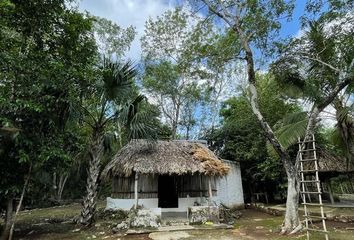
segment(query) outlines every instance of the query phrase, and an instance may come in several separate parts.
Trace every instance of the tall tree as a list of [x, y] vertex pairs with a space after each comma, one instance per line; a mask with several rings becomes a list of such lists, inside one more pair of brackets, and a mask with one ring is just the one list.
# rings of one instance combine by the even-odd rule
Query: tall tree
[[[247, 68], [247, 73], [249, 88], [249, 99], [253, 112], [257, 118], [266, 134], [267, 138], [279, 156], [287, 173], [288, 185], [285, 220], [282, 232], [292, 233], [297, 231], [302, 228], [298, 213], [298, 202], [299, 182], [296, 165], [298, 165], [291, 158], [288, 152], [277, 138], [272, 128], [269, 124], [260, 110], [257, 90], [256, 85], [256, 76], [255, 57], [254, 53], [256, 49], [266, 52], [274, 41], [274, 36], [281, 27], [279, 17], [290, 17], [293, 6], [292, 2], [284, 1], [272, 1], [270, 5], [267, 1], [233, 1], [205, 0], [197, 1], [209, 10], [210, 15], [219, 18], [225, 23], [227, 31], [233, 31], [238, 35], [234, 44], [239, 44], [240, 48], [239, 57], [244, 60]], [[305, 140], [309, 138], [313, 132], [318, 115], [328, 104], [332, 102], [336, 95], [351, 81], [350, 71], [342, 69], [341, 72], [345, 77], [337, 80], [331, 87], [324, 98], [315, 104], [310, 113], [305, 136]], [[313, 57], [307, 59], [312, 60], [324, 67], [331, 68], [326, 62]], [[318, 52], [313, 52], [309, 54], [315, 54]]]
[[146, 70], [143, 79], [143, 85], [158, 104], [163, 115], [163, 119], [172, 127], [172, 137], [176, 138], [178, 132], [178, 128], [185, 128], [188, 136], [194, 124], [196, 116], [194, 109], [203, 101], [204, 92], [206, 87], [202, 79], [206, 74], [200, 64], [196, 64], [189, 48], [192, 44], [194, 38], [198, 38], [202, 33], [206, 33], [211, 30], [207, 28], [201, 28], [200, 19], [193, 17], [183, 8], [177, 8], [166, 12], [155, 20], [149, 19], [146, 23], [146, 28], [145, 33], [141, 40], [143, 48], [143, 58]]
[[[149, 93], [157, 103], [161, 110], [165, 118], [171, 127], [172, 131], [172, 137], [174, 140], [177, 136], [177, 132], [178, 126], [184, 125], [187, 129], [193, 124], [194, 116], [193, 108], [201, 98], [201, 90], [195, 82], [179, 75], [178, 66], [172, 63], [164, 61], [154, 65], [151, 64], [146, 67], [143, 79], [143, 86]], [[188, 111], [192, 111], [189, 115], [188, 121], [182, 122]]]
[[[91, 19], [65, 5], [65, 1], [58, 0], [54, 1], [39, 0], [30, 2], [16, 1], [1, 1], [1, 22], [0, 47], [1, 51], [0, 72], [0, 126], [15, 126], [20, 129], [19, 134], [15, 141], [8, 141], [1, 154], [1, 198], [7, 198], [6, 202], [11, 203], [13, 198], [21, 194], [22, 200], [32, 173], [41, 167], [43, 163], [57, 154], [54, 150], [57, 143], [61, 141], [60, 137], [64, 131], [70, 107], [69, 102], [73, 102], [79, 99], [80, 88], [84, 83], [85, 75], [90, 74], [89, 70], [96, 56], [96, 47], [91, 31], [92, 23]], [[12, 238], [12, 232], [7, 227], [3, 234], [2, 239]], [[14, 229], [15, 214], [14, 218], [7, 218], [10, 222], [10, 229]], [[17, 213], [20, 208], [20, 203], [17, 207]], [[58, 140], [52, 137], [58, 135]]]
[[[210, 132], [208, 139], [211, 141], [211, 145], [223, 158], [240, 162], [244, 185], [245, 189], [245, 193], [251, 194], [255, 192], [258, 184], [258, 191], [266, 191], [271, 195], [271, 191], [282, 190], [283, 171], [279, 167], [281, 164], [278, 157], [266, 148], [266, 137], [256, 117], [252, 114], [252, 110], [247, 97], [246, 91], [239, 96], [228, 99], [224, 104], [221, 112], [222, 118], [221, 127]], [[274, 79], [270, 74], [264, 75], [257, 74], [257, 89], [259, 93], [260, 105], [261, 110], [267, 120], [272, 127], [278, 129], [276, 127], [283, 118], [300, 111], [300, 107], [296, 103], [286, 102], [282, 96], [281, 88], [278, 87]], [[253, 196], [248, 195], [248, 201]], [[278, 186], [273, 185], [278, 182]]]

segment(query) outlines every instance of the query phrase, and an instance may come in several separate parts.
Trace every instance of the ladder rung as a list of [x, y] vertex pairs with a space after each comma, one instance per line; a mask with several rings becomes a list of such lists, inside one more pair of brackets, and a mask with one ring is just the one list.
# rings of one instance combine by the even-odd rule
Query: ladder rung
[[306, 228], [307, 231], [313, 231], [318, 232], [327, 233], [329, 232], [321, 229], [320, 229]]
[[315, 172], [319, 171], [315, 169], [311, 169], [309, 170], [300, 170], [300, 173], [305, 173]]
[[303, 183], [318, 183], [321, 181], [317, 180], [306, 180], [302, 181], [299, 182]]
[[299, 150], [299, 152], [303, 152], [316, 151], [316, 149], [307, 149], [303, 150]]
[[321, 194], [321, 192], [299, 192], [302, 194]]
[[318, 160], [315, 158], [311, 158], [313, 159], [306, 159], [298, 160], [301, 162], [314, 162]]
[[326, 218], [327, 217], [317, 216], [311, 216], [303, 215], [305, 218], [310, 219], [314, 218], [315, 219], [320, 219], [325, 220]]
[[300, 141], [299, 140], [298, 144], [305, 143], [316, 142], [313, 140], [309, 140], [305, 141], [302, 142]]
[[325, 206], [323, 204], [315, 203], [302, 203], [302, 205], [315, 206]]

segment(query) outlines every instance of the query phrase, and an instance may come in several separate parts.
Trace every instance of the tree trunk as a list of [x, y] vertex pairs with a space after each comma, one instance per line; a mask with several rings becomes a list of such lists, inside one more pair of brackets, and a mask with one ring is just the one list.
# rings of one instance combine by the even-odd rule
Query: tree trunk
[[[282, 233], [291, 233], [299, 231], [302, 227], [301, 223], [299, 219], [298, 210], [298, 198], [299, 188], [298, 183], [297, 170], [295, 166], [291, 161], [290, 157], [288, 153], [283, 147], [280, 143], [276, 136], [261, 112], [258, 103], [258, 95], [256, 87], [256, 77], [254, 67], [253, 54], [248, 43], [245, 39], [242, 39], [243, 47], [246, 54], [247, 70], [249, 86], [249, 99], [251, 106], [253, 112], [257, 118], [266, 134], [268, 140], [281, 159], [287, 174], [288, 180], [287, 198], [286, 207], [286, 212], [284, 221], [284, 225], [282, 229]], [[241, 30], [236, 28], [236, 31], [242, 36]]]
[[53, 174], [52, 187], [53, 190], [51, 196], [52, 194], [52, 199], [56, 199], [57, 187], [57, 174], [54, 172]]
[[7, 240], [9, 238], [10, 232], [11, 227], [13, 223], [13, 199], [12, 197], [7, 199], [7, 207], [6, 211], [5, 226], [0, 239], [3, 240]]
[[15, 226], [16, 219], [19, 212], [21, 208], [25, 193], [27, 189], [27, 187], [29, 183], [30, 178], [32, 169], [32, 164], [31, 162], [29, 169], [27, 177], [23, 186], [22, 191], [18, 205], [17, 205], [15, 214], [12, 219], [12, 222], [11, 227], [9, 233], [8, 240], [12, 240], [13, 238], [13, 234]]
[[[288, 184], [287, 194], [286, 209], [284, 223], [281, 234], [289, 233], [291, 234], [297, 232], [302, 229], [302, 225], [300, 220], [298, 211], [299, 199], [300, 185], [300, 181], [297, 169], [299, 159], [299, 155], [297, 155], [294, 165], [291, 161], [289, 157], [282, 157], [282, 161], [287, 174]], [[320, 112], [320, 111], [316, 105], [314, 105], [311, 110], [303, 142], [301, 145], [301, 150], [304, 146], [304, 142], [311, 138], [312, 134], [314, 134], [314, 130], [316, 125], [317, 118]]]
[[78, 221], [81, 224], [87, 226], [91, 225], [94, 221], [94, 219], [96, 208], [98, 182], [100, 171], [101, 160], [103, 153], [103, 149], [102, 136], [100, 132], [94, 134], [89, 153], [90, 160], [89, 163], [89, 169], [87, 178], [86, 189], [87, 193], [85, 198], [83, 202], [83, 207], [80, 215]]
[[352, 118], [350, 117], [348, 113], [345, 113], [344, 108], [342, 101], [338, 98], [334, 101], [334, 106], [336, 110], [336, 113], [337, 127], [340, 133], [343, 142], [345, 146], [346, 154], [347, 166], [346, 166], [348, 171], [349, 165], [349, 164], [353, 162], [354, 156], [354, 150], [353, 127], [354, 123]]
[[282, 233], [291, 233], [296, 232], [302, 228], [302, 224], [301, 224], [298, 211], [299, 197], [299, 180], [297, 174], [297, 172], [294, 165], [287, 160], [283, 160], [283, 162], [285, 162], [284, 166], [286, 171], [288, 183], [287, 190], [286, 211], [285, 215], [284, 224], [282, 228]]
[[137, 209], [138, 207], [138, 184], [139, 176], [137, 172], [135, 172], [135, 177], [134, 181], [135, 179], [134, 186], [134, 197], [135, 201], [134, 199], [135, 204], [134, 205], [134, 209]]
[[176, 110], [175, 114], [175, 118], [173, 122], [172, 131], [172, 139], [175, 140], [177, 136], [177, 131], [179, 122], [180, 108], [180, 103], [181, 102], [177, 101], [173, 104], [175, 104], [175, 108]]
[[178, 121], [178, 120], [174, 120], [172, 124], [172, 137], [171, 135], [173, 141], [174, 140], [178, 137], [177, 136]]
[[189, 139], [190, 125], [187, 125], [186, 128], [186, 140], [190, 140]]
[[292, 163], [288, 154], [283, 148], [275, 136], [273, 131], [264, 118], [259, 109], [258, 104], [257, 91], [254, 82], [250, 82], [250, 100], [252, 109], [261, 124], [262, 127], [266, 133], [268, 141], [270, 142], [280, 157], [282, 161], [287, 174], [288, 182], [287, 196], [286, 207], [286, 212], [284, 221], [284, 225], [282, 229], [282, 233], [291, 233], [299, 231], [303, 227], [299, 219], [298, 211], [299, 189], [297, 175], [297, 170], [294, 164]]
[[[256, 77], [254, 67], [253, 55], [248, 42], [244, 39], [242, 39], [243, 46], [246, 53], [247, 70], [249, 86], [250, 101], [251, 107], [253, 112], [257, 118], [266, 134], [268, 140], [272, 145], [274, 149], [280, 157], [282, 161], [287, 174], [288, 180], [287, 198], [286, 207], [286, 211], [283, 229], [282, 228], [282, 233], [289, 233], [296, 229], [301, 228], [298, 213], [298, 198], [297, 173], [296, 168], [291, 162], [290, 157], [286, 151], [282, 146], [276, 137], [272, 129], [264, 118], [259, 108], [258, 101], [258, 96], [256, 86]], [[236, 31], [242, 36], [241, 30], [236, 28]]]
[[62, 194], [67, 180], [69, 175], [67, 174], [61, 174], [60, 179], [58, 186], [57, 196], [57, 200], [60, 201], [62, 200]]
[[330, 200], [331, 204], [334, 205], [335, 203], [333, 195], [332, 187], [331, 186], [331, 182], [329, 178], [326, 182], [327, 187]]
[[172, 126], [172, 130], [171, 128], [172, 132], [171, 136], [172, 140], [175, 140], [176, 139], [177, 131], [177, 122], [173, 121]]

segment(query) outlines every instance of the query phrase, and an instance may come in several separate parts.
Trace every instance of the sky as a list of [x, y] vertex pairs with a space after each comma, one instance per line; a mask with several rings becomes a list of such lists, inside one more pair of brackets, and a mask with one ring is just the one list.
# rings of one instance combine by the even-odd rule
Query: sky
[[[131, 25], [135, 27], [137, 32], [137, 36], [133, 42], [130, 50], [127, 54], [127, 57], [135, 61], [139, 61], [141, 52], [140, 39], [144, 32], [144, 26], [149, 17], [155, 18], [178, 4], [179, 0], [81, 0], [79, 4], [79, 9], [83, 11], [87, 10], [92, 14], [97, 16], [106, 18], [114, 22], [123, 27], [127, 27]], [[292, 21], [288, 22], [284, 21], [282, 23], [283, 27], [280, 33], [282, 37], [299, 35], [300, 31], [299, 17], [303, 14], [304, 10], [305, 0], [297, 0]]]

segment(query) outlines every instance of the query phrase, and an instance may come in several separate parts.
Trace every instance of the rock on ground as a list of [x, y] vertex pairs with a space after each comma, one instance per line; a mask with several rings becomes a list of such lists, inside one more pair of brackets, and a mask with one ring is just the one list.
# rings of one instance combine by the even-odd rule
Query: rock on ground
[[219, 208], [215, 206], [194, 206], [188, 208], [189, 223], [192, 224], [204, 224], [208, 221], [212, 221], [214, 223], [219, 223]]
[[138, 210], [132, 210], [129, 214], [127, 219], [119, 224], [114, 228], [113, 229], [114, 232], [118, 232], [122, 230], [126, 230], [130, 228], [158, 228], [160, 225], [161, 221], [160, 217], [155, 214], [154, 212], [147, 209], [140, 209]]
[[186, 232], [182, 231], [177, 231], [179, 232], [158, 232], [150, 233], [148, 237], [154, 240], [174, 240], [185, 239], [191, 236]]

